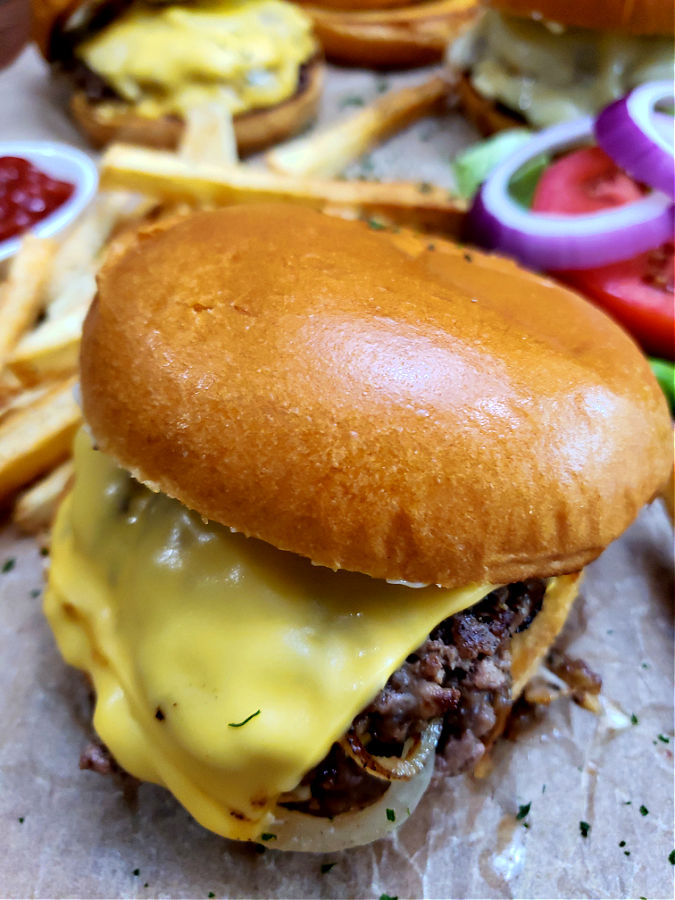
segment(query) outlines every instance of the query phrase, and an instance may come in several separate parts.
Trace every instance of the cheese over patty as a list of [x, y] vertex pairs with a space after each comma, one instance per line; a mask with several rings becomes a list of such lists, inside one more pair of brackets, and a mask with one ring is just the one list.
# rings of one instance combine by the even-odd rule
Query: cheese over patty
[[170, 4], [144, 3], [138, 0], [129, 9], [78, 47], [76, 53], [88, 67], [102, 77], [138, 115], [152, 117], [168, 114], [184, 115], [191, 108], [214, 102], [224, 106], [233, 114], [275, 105], [293, 96], [298, 88], [300, 67], [316, 54], [318, 48], [312, 33], [311, 21], [300, 9], [282, 0], [201, 0], [188, 4]]
[[556, 24], [504, 15], [489, 9], [475, 26], [459, 38], [450, 48], [449, 61], [454, 69], [468, 72], [473, 85], [483, 97], [501, 103], [521, 115], [538, 129], [561, 121], [596, 112], [634, 87], [649, 80], [673, 80], [675, 55], [672, 37], [632, 36], [610, 31], [596, 31], [579, 28], [565, 28]]
[[388, 678], [440, 621], [480, 601], [493, 587], [485, 585], [452, 590], [389, 584], [362, 575], [316, 567], [307, 560], [203, 520], [176, 501], [138, 484], [110, 458], [92, 447], [84, 431], [76, 441], [76, 481], [72, 493], [62, 504], [54, 530], [50, 573], [45, 610], [64, 658], [90, 675], [97, 695], [94, 727], [122, 767], [140, 779], [166, 786], [201, 824], [224, 836], [254, 840], [270, 825], [277, 796], [295, 787], [384, 686]]

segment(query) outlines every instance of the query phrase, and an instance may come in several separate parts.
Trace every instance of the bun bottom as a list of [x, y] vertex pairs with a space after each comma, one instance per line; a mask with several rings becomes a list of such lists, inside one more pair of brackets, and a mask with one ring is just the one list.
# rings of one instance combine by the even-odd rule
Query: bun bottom
[[[409, 781], [394, 782], [378, 800], [364, 809], [342, 814], [329, 819], [278, 808], [274, 830], [276, 837], [274, 849], [307, 852], [333, 852], [370, 843], [385, 836], [408, 818], [421, 799], [433, 775], [435, 756], [432, 752], [419, 775]], [[519, 697], [528, 681], [534, 676], [540, 664], [563, 627], [576, 597], [581, 579], [581, 572], [559, 577], [547, 591], [541, 609], [527, 629], [514, 635], [511, 642], [512, 697], [514, 701]], [[506, 716], [491, 736], [490, 746], [503, 730], [506, 723]], [[388, 809], [395, 811], [392, 822]]]
[[[239, 154], [245, 156], [286, 140], [304, 128], [316, 114], [321, 95], [324, 76], [324, 63], [318, 58], [307, 63], [303, 84], [294, 95], [283, 102], [269, 108], [252, 110], [234, 117], [234, 128]], [[184, 127], [183, 121], [174, 115], [154, 119], [138, 115], [122, 105], [112, 116], [103, 110], [103, 104], [90, 101], [82, 91], [75, 91], [70, 102], [70, 111], [76, 123], [95, 148], [101, 148], [115, 141], [119, 141], [161, 149], [173, 150], [178, 146]]]
[[499, 131], [507, 129], [527, 127], [523, 119], [516, 114], [510, 114], [505, 108], [491, 100], [484, 97], [476, 90], [470, 80], [469, 74], [465, 72], [455, 79], [454, 88], [459, 108], [467, 118], [482, 135], [487, 136]]
[[410, 3], [407, 7], [397, 4], [397, 8], [359, 9], [326, 9], [316, 5], [305, 7], [305, 11], [312, 17], [316, 33], [329, 60], [342, 64], [384, 69], [418, 67], [442, 60], [447, 46], [477, 15], [477, 6], [473, 0], [429, 0], [424, 3]]

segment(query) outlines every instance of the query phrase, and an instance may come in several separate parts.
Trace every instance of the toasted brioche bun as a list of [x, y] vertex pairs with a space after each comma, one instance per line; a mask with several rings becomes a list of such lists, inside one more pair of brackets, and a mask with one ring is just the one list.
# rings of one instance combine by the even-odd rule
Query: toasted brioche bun
[[346, 0], [344, 7], [337, 2], [313, 3], [304, 7], [313, 20], [316, 33], [328, 58], [339, 63], [377, 68], [413, 67], [428, 64], [442, 59], [446, 47], [475, 17], [478, 11], [477, 0], [428, 0], [412, 3], [395, 0], [374, 0], [365, 6]]
[[297, 206], [265, 204], [225, 208], [146, 228], [114, 251], [100, 273], [98, 294], [85, 323], [81, 357], [83, 407], [97, 444], [141, 480], [211, 519], [328, 567], [358, 571], [375, 577], [456, 587], [473, 583], [506, 583], [579, 570], [630, 524], [643, 504], [657, 495], [669, 475], [671, 432], [666, 401], [642, 354], [619, 326], [576, 294], [500, 259], [436, 242], [433, 253], [420, 239], [373, 232], [363, 223], [338, 220]]
[[533, 17], [555, 22], [566, 26], [602, 30], [614, 30], [637, 35], [672, 35], [675, 11], [671, 0], [590, 0], [517, 0], [486, 0], [486, 4], [503, 12], [523, 17]]
[[[233, 121], [239, 154], [246, 155], [285, 140], [304, 128], [316, 114], [321, 95], [325, 66], [318, 58], [308, 64], [303, 87], [284, 102], [268, 108], [254, 110], [235, 116]], [[70, 109], [74, 119], [93, 145], [100, 148], [114, 141], [120, 141], [164, 149], [174, 149], [178, 146], [184, 127], [183, 121], [178, 117], [166, 116], [156, 119], [140, 116], [121, 104], [113, 116], [109, 115], [105, 105], [89, 101], [83, 92], [77, 91], [71, 98]]]
[[[90, 100], [83, 91], [75, 90], [70, 100], [70, 111], [75, 121], [94, 147], [100, 148], [114, 141], [122, 141], [163, 149], [176, 149], [185, 126], [179, 116], [165, 116], [154, 118], [139, 115], [122, 101], [112, 106], [111, 101], [99, 102]], [[245, 155], [264, 149], [291, 137], [303, 129], [316, 115], [322, 91], [325, 68], [321, 56], [317, 55], [314, 59], [307, 61], [302, 83], [291, 97], [271, 107], [255, 109], [235, 116], [233, 121], [239, 154]], [[58, 37], [72, 16], [79, 11], [87, 12], [103, 5], [104, 0], [89, 2], [85, 0], [32, 0], [33, 37], [47, 62], [58, 63]]]

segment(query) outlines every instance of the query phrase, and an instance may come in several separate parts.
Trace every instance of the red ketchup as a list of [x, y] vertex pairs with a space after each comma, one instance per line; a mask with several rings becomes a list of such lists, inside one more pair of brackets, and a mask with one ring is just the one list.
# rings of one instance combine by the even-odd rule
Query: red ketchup
[[40, 170], [27, 160], [17, 157], [6, 156], [0, 158], [0, 241], [13, 237], [27, 230], [50, 214], [68, 200], [74, 191], [74, 184], [55, 179]]

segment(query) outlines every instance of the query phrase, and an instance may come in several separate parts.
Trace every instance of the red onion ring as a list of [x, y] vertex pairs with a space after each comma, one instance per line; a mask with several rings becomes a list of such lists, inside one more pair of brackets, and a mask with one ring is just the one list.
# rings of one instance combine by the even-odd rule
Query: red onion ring
[[542, 270], [577, 269], [594, 268], [623, 260], [658, 246], [672, 239], [674, 224], [673, 206], [669, 197], [656, 191], [638, 201], [598, 212], [578, 215], [538, 213], [522, 208], [509, 194], [509, 181], [521, 167], [539, 154], [564, 150], [589, 140], [593, 135], [593, 119], [585, 117], [574, 121], [561, 123], [540, 133], [496, 168], [479, 190], [467, 218], [467, 238], [483, 248], [504, 252], [529, 267]]
[[670, 141], [656, 117], [660, 115], [655, 108], [658, 103], [675, 96], [675, 91], [672, 82], [661, 81], [646, 83], [604, 109], [597, 118], [594, 129], [597, 143], [612, 159], [635, 179], [675, 198], [675, 168], [673, 130], [675, 120], [670, 115]]

